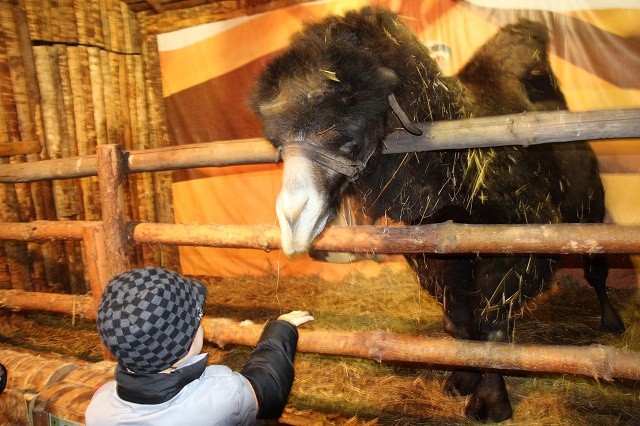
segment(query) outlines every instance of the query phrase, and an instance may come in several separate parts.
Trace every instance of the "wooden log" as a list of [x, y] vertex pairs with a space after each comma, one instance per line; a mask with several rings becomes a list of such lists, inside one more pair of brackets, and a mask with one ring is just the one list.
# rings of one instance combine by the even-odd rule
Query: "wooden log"
[[13, 288], [11, 280], [11, 276], [9, 270], [7, 254], [6, 255], [4, 243], [0, 243], [0, 289], [11, 289]]
[[75, 0], [57, 0], [58, 2], [55, 8], [58, 15], [58, 25], [59, 29], [55, 39], [55, 41], [61, 41], [67, 44], [76, 44], [79, 42], [79, 38], [76, 15], [74, 8]]
[[[104, 91], [103, 75], [101, 67], [101, 57], [100, 50], [95, 47], [88, 47], [87, 49], [91, 94], [91, 103], [93, 107], [94, 120], [95, 124], [95, 133], [96, 145], [104, 144], [108, 143], [107, 132], [107, 128]], [[100, 4], [103, 2], [91, 2]]]
[[110, 279], [114, 276], [124, 271], [117, 270], [114, 265], [110, 261], [110, 253], [106, 238], [106, 228], [102, 225], [97, 226], [87, 227], [83, 227], [83, 240], [85, 244], [85, 259], [93, 301], [93, 313], [98, 308], [103, 291]]
[[[20, 49], [18, 39], [18, 34], [10, 4], [1, 3], [0, 8], [0, 120], [0, 141], [6, 145], [22, 139], [20, 128], [19, 112], [23, 112], [24, 102], [22, 92], [16, 93], [15, 89], [20, 87]], [[24, 184], [4, 185], [0, 190], [0, 221], [18, 221], [31, 219], [33, 214], [33, 206], [29, 186]], [[39, 255], [29, 256], [29, 245], [15, 242], [4, 242], [4, 248], [9, 274], [14, 288], [33, 290], [34, 286], [30, 272], [31, 262], [38, 261]], [[21, 156], [2, 161], [10, 163], [20, 163], [25, 159]]]
[[155, 171], [164, 170], [174, 170], [186, 168], [190, 168], [244, 164], [275, 163], [279, 161], [279, 155], [273, 146], [261, 138], [227, 141], [220, 143], [203, 143], [175, 146], [170, 146], [128, 153], [126, 157], [127, 172], [141, 171], [142, 168], [152, 167]]
[[0, 359], [9, 369], [7, 387], [0, 400], [0, 409], [3, 415], [3, 425], [32, 425], [33, 406], [38, 394], [49, 386], [63, 378], [78, 367], [75, 363], [58, 358], [46, 358], [22, 352], [0, 349]]
[[[77, 157], [79, 153], [77, 140], [76, 121], [75, 95], [72, 88], [71, 73], [71, 67], [69, 54], [73, 49], [63, 45], [56, 45], [55, 48], [58, 61], [59, 72], [61, 85], [58, 88], [59, 108], [62, 108], [60, 115], [65, 118], [61, 121], [62, 129], [63, 141], [68, 142], [62, 145], [61, 154], [63, 158]], [[80, 219], [85, 218], [83, 204], [81, 200], [83, 192], [82, 182], [78, 180], [69, 182], [64, 185], [71, 208], [71, 215], [66, 218]], [[72, 5], [69, 4], [64, 7], [72, 10]]]
[[66, 179], [90, 176], [96, 176], [98, 168], [96, 154], [83, 156], [67, 158], [61, 158], [53, 160], [43, 160], [36, 163], [8, 164], [0, 164], [0, 182], [34, 182], [52, 179]]
[[118, 2], [120, 9], [121, 18], [122, 24], [122, 32], [123, 44], [121, 48], [121, 52], [128, 54], [136, 53], [134, 47], [134, 40], [137, 36], [138, 32], [137, 33], [138, 28], [133, 24], [134, 19], [135, 21], [134, 15], [129, 9], [126, 3], [122, 2]]
[[[260, 163], [273, 163], [279, 161], [279, 155], [273, 146], [262, 138], [212, 142], [177, 146], [165, 146], [167, 142], [158, 137], [149, 150], [128, 152], [125, 173], [148, 171], [173, 170], [190, 168]], [[10, 166], [0, 164], [0, 182], [18, 182], [90, 176], [95, 174], [95, 158], [87, 157], [39, 164], [39, 170], [24, 169], [23, 165]], [[498, 117], [489, 117], [431, 123], [429, 134], [433, 137], [442, 130], [443, 135], [451, 131], [450, 127], [469, 126], [466, 141], [470, 141], [471, 136], [487, 141], [487, 146], [511, 145], [517, 144], [515, 140], [505, 141], [497, 137], [491, 138], [492, 133], [504, 133], [505, 122], [521, 120], [534, 112]], [[580, 135], [580, 139], [634, 137], [640, 137], [640, 109], [616, 110], [624, 117], [619, 130], [612, 122], [608, 132], [599, 132], [595, 129], [587, 129]], [[385, 153], [409, 152], [417, 150], [442, 149], [443, 145], [436, 148], [423, 144], [402, 148], [395, 144], [403, 141], [396, 132], [387, 137]], [[560, 129], [554, 136], [554, 140], [575, 140], [575, 130], [569, 126], [567, 131]], [[556, 120], [580, 123], [580, 113], [561, 112], [562, 116]], [[162, 128], [155, 130], [159, 124], [157, 118], [155, 123], [150, 123], [149, 134], [154, 135], [158, 134], [163, 135]], [[593, 126], [597, 127], [596, 122], [606, 127], [609, 120], [604, 118], [602, 122], [592, 121]], [[541, 138], [533, 142], [527, 140], [521, 144], [544, 143]], [[615, 110], [599, 111], [603, 117]], [[96, 112], [96, 122], [103, 122], [99, 118], [102, 113]], [[462, 148], [465, 145], [456, 144], [455, 149]], [[502, 120], [503, 124], [495, 124], [496, 119]], [[486, 120], [493, 124], [482, 124]], [[97, 140], [101, 140], [100, 131]], [[441, 141], [445, 136], [437, 137]], [[553, 111], [550, 115], [558, 113]], [[406, 136], [412, 138], [416, 136]]]
[[[41, 100], [43, 123], [45, 134], [46, 152], [49, 158], [57, 159], [77, 156], [74, 143], [68, 143], [70, 136], [68, 132], [69, 128], [67, 124], [69, 119], [65, 104], [63, 91], [68, 92], [60, 89], [64, 84], [65, 88], [68, 82], [68, 67], [66, 63], [66, 48], [62, 46], [35, 46], [34, 50]], [[53, 186], [56, 214], [57, 218], [61, 220], [77, 219], [79, 213], [77, 195], [74, 184], [61, 181], [53, 181]], [[61, 74], [61, 68], [67, 72]], [[61, 67], [61, 63], [66, 64]]]
[[[48, 288], [58, 290], [64, 288], [68, 278], [68, 272], [61, 262], [58, 261], [58, 256], [64, 252], [63, 241], [56, 239], [50, 239], [44, 242], [40, 241], [45, 274]], [[51, 183], [47, 181], [32, 183], [32, 191], [36, 213], [36, 221], [31, 222], [32, 224], [38, 221], [45, 221], [56, 218], [55, 214]], [[73, 222], [66, 222], [72, 225]], [[24, 225], [29, 225], [29, 223], [24, 223]], [[53, 223], [61, 223], [57, 221]]]
[[168, 126], [166, 120], [166, 115], [164, 105], [164, 96], [162, 91], [158, 48], [156, 36], [148, 36], [144, 38], [142, 55], [145, 59], [144, 64], [144, 78], [147, 83], [145, 87], [147, 100], [146, 109], [148, 120], [149, 132], [153, 135], [150, 141], [150, 147], [155, 148], [164, 147], [169, 145], [168, 134]]
[[[72, 79], [72, 86], [74, 93], [74, 105], [77, 123], [77, 135], [81, 137], [78, 141], [78, 151], [81, 156], [95, 154], [97, 141], [96, 126], [96, 118], [94, 110], [94, 103], [93, 90], [88, 90], [92, 85], [92, 77], [90, 69], [90, 57], [88, 48], [85, 46], [78, 46], [70, 55], [70, 75]], [[77, 51], [77, 58], [75, 54]]]
[[[91, 132], [88, 131], [89, 123], [94, 127], [94, 122], [91, 109], [91, 117], [85, 103], [87, 90], [85, 84], [89, 84], [88, 74], [86, 79], [83, 79], [83, 73], [88, 73], [83, 66], [83, 51], [86, 56], [86, 48], [72, 47], [67, 48], [69, 83], [69, 87], [71, 94], [71, 104], [68, 108], [72, 108], [75, 127], [72, 131], [75, 136], [75, 142], [78, 155], [83, 156], [95, 153], [95, 131]], [[92, 177], [88, 177], [78, 180], [78, 203], [82, 214], [81, 218], [87, 220], [97, 220], [99, 217], [99, 209], [96, 203], [95, 196], [96, 192], [94, 187], [97, 183], [96, 179]]]
[[[80, 84], [77, 88], [83, 96], [82, 100], [78, 99], [78, 103], [82, 106], [82, 111], [77, 111], [84, 116], [84, 131], [82, 135], [83, 140], [78, 140], [78, 150], [81, 155], [95, 155], [98, 137], [96, 130], [98, 126], [95, 114], [93, 91], [86, 88], [92, 85], [91, 74], [89, 67], [89, 53], [87, 48], [83, 46], [78, 47], [80, 66]], [[83, 190], [83, 201], [85, 216], [85, 220], [98, 220], [100, 217], [100, 209], [99, 188], [98, 181], [96, 176], [88, 176], [88, 178], [82, 180]], [[97, 166], [94, 160], [93, 166]]]
[[34, 140], [32, 141], [19, 141], [8, 143], [0, 143], [0, 156], [12, 156], [28, 154], [36, 154], [40, 152], [41, 148], [39, 141]]
[[59, 293], [39, 292], [16, 290], [4, 290], [0, 292], [0, 308], [15, 311], [32, 311], [49, 312], [90, 319], [96, 319], [96, 307], [92, 296], [88, 295], [72, 295]]
[[[329, 226], [314, 244], [313, 248], [321, 250], [362, 252], [369, 253], [479, 253], [496, 252], [497, 246], [500, 253], [556, 253], [560, 254], [583, 253], [636, 253], [640, 248], [640, 226], [623, 226], [603, 224], [509, 225], [472, 225], [448, 222], [440, 224], [400, 227], [364, 226]], [[266, 250], [279, 249], [280, 231], [275, 225], [209, 225], [130, 222], [127, 227], [128, 239], [140, 244], [157, 244], [261, 249]], [[4, 223], [0, 230], [0, 240], [31, 241], [40, 242], [55, 239], [81, 240], [82, 227], [93, 226], [98, 222], [77, 221], [71, 222], [35, 221], [30, 223]]]
[[53, 40], [53, 33], [51, 25], [51, 17], [49, 12], [49, 8], [42, 8], [42, 1], [32, 0], [24, 0], [24, 5], [27, 15], [28, 20], [30, 37], [35, 40]]
[[102, 210], [102, 218], [104, 226], [106, 250], [109, 254], [108, 258], [114, 275], [127, 270], [127, 240], [126, 223], [124, 217], [123, 178], [120, 148], [115, 145], [100, 145], [98, 149], [98, 172]]
[[133, 89], [135, 92], [135, 114], [131, 115], [135, 117], [135, 122], [132, 122], [132, 131], [134, 139], [134, 150], [145, 150], [151, 148], [149, 137], [149, 127], [147, 111], [147, 101], [144, 68], [144, 64], [141, 55], [132, 56], [127, 56], [133, 60], [133, 66], [131, 78], [135, 85]]
[[[12, 23], [15, 27], [15, 31], [17, 39], [17, 50], [13, 55], [12, 68], [15, 98], [19, 129], [23, 141], [32, 141], [33, 147], [31, 152], [25, 152], [27, 162], [33, 163], [41, 159], [40, 154], [44, 146], [44, 136], [42, 132], [42, 126], [37, 124], [40, 119], [40, 107], [39, 103], [40, 95], [32, 43], [29, 31], [29, 25], [25, 9], [21, 7], [12, 7]], [[51, 182], [37, 182], [30, 185], [30, 190], [33, 206], [34, 215], [30, 215], [26, 220], [41, 219], [50, 219], [55, 216], [52, 207], [54, 203], [51, 188]], [[42, 258], [44, 272], [40, 270], [39, 260], [34, 262], [34, 274], [43, 274], [50, 279], [60, 283], [57, 277], [57, 268], [50, 268], [54, 250], [53, 243], [48, 243], [38, 249], [32, 246], [28, 249], [36, 259]]]
[[121, 0], [107, 0], [110, 15], [109, 22], [111, 27], [112, 45], [111, 51], [119, 54], [125, 51], [124, 23], [123, 22], [124, 18], [121, 12]]
[[[122, 142], [117, 139], [117, 109], [116, 102], [118, 97], [115, 95], [116, 83], [114, 85], [114, 75], [112, 72], [110, 65], [110, 59], [111, 53], [101, 49], [99, 53], [100, 59], [100, 71], [102, 75], [102, 86], [104, 102], [104, 106], [106, 130], [106, 139], [105, 143], [112, 144], [118, 144]], [[108, 22], [104, 25], [108, 26]], [[102, 3], [107, 3], [103, 1]]]
[[[301, 329], [298, 343], [298, 351], [318, 354], [367, 358], [378, 362], [387, 361], [411, 362], [450, 367], [466, 367], [516, 371], [544, 372], [579, 375], [608, 380], [619, 379], [640, 380], [640, 354], [628, 350], [599, 345], [591, 345], [586, 347], [524, 344], [491, 343], [457, 340], [450, 338], [433, 338], [404, 335], [381, 331], [358, 332], [307, 330]], [[229, 319], [205, 317], [202, 321], [206, 340], [220, 345], [231, 344], [255, 346], [262, 329], [261, 325], [241, 325]]]
[[[33, 48], [40, 92], [46, 154], [51, 158], [65, 158], [77, 156], [74, 134], [69, 133], [74, 128], [74, 124], [69, 124], [73, 117], [73, 110], [71, 104], [71, 94], [69, 86], [69, 70], [66, 52], [67, 48], [62, 44], [52, 46], [37, 46]], [[63, 272], [59, 277], [65, 280], [60, 283], [65, 291], [75, 292], [84, 289], [81, 246], [77, 243], [70, 241], [62, 241], [63, 250], [56, 254], [56, 261]], [[78, 182], [63, 180], [56, 180], [52, 182], [55, 216], [59, 220], [77, 220], [81, 215], [77, 190]], [[73, 143], [67, 142], [73, 139]]]
[[101, 4], [105, 2], [92, 1], [88, 2], [83, 2], [83, 6], [86, 11], [86, 28], [88, 41], [87, 41], [90, 46], [104, 47], [103, 21], [104, 19], [102, 15]]
[[[446, 222], [431, 225], [386, 227], [382, 226], [332, 226], [327, 228], [311, 246], [316, 250], [343, 251], [377, 254], [410, 253], [552, 253], [558, 254], [597, 253], [640, 253], [640, 226], [622, 226], [605, 224], [501, 225], [475, 225]], [[138, 243], [157, 243], [177, 245], [259, 249], [267, 251], [280, 248], [280, 229], [274, 225], [218, 225], [142, 223], [133, 223], [129, 225], [129, 238]]]
[[[90, 312], [94, 320], [103, 293], [105, 288], [112, 277], [125, 271], [127, 263], [123, 263], [122, 259], [118, 259], [114, 262], [111, 258], [114, 251], [108, 238], [109, 231], [103, 222], [100, 226], [86, 227], [83, 230], [83, 239], [85, 247], [85, 260], [93, 301], [93, 308]], [[105, 360], [112, 360], [113, 356], [103, 343], [102, 345], [102, 352]]]
[[171, 4], [163, 4], [163, 13], [145, 14], [140, 14], [141, 25], [148, 34], [156, 34], [176, 30], [193, 26], [241, 16], [245, 16], [285, 7], [304, 2], [309, 0], [272, 0], [267, 2], [227, 1], [203, 2], [190, 8], [184, 7], [179, 3]]
[[[525, 371], [580, 375], [608, 380], [619, 379], [640, 380], [640, 354], [628, 350], [600, 345], [576, 347], [548, 345], [492, 343], [404, 335], [381, 331], [366, 331], [362, 332], [307, 330], [301, 329], [297, 351], [317, 354], [366, 358], [379, 362], [388, 361], [412, 362], [444, 367], [467, 367], [514, 371]], [[60, 294], [42, 294], [26, 293], [13, 290], [0, 290], [0, 307], [15, 310], [35, 310], [52, 311], [69, 315], [75, 309], [76, 315], [84, 315], [90, 319], [95, 319], [95, 310], [88, 296], [76, 296]], [[220, 346], [229, 345], [255, 346], [263, 327], [255, 324], [240, 324], [230, 319], [205, 317], [202, 321], [206, 340]]]
[[83, 3], [85, 2], [74, 1], [73, 9], [76, 26], [77, 36], [77, 43], [81, 45], [85, 45], [89, 44], [89, 41], [87, 27], [87, 12], [88, 6]]
[[85, 99], [84, 95], [87, 89], [83, 84], [82, 73], [82, 65], [80, 51], [79, 47], [70, 46], [66, 48], [64, 65], [67, 69], [62, 69], [63, 62], [61, 65], [61, 71], [65, 76], [65, 84], [62, 88], [64, 97], [65, 109], [72, 119], [69, 120], [68, 127], [68, 133], [73, 139], [73, 148], [77, 155], [83, 156], [89, 154], [87, 147], [88, 143], [86, 131], [86, 126], [87, 116], [85, 110]]
[[[109, 61], [112, 78], [114, 94], [114, 104], [116, 108], [115, 123], [117, 128], [116, 137], [116, 143], [126, 150], [135, 149], [132, 143], [131, 114], [130, 102], [132, 102], [129, 96], [135, 96], [135, 93], [129, 93], [129, 79], [134, 77], [128, 73], [127, 64], [127, 56], [120, 53], [111, 52], [109, 56]], [[120, 23], [117, 27], [118, 36], [117, 37], [119, 48], [121, 49], [124, 42], [122, 32], [122, 24]], [[117, 15], [119, 20], [122, 20], [119, 3], [116, 1], [113, 5], [112, 13]]]
[[16, 44], [16, 30], [11, 21], [13, 16], [7, 9], [9, 5], [4, 4], [0, 6], [0, 108], [3, 110], [0, 116], [3, 120], [0, 129], [0, 142], [6, 143], [21, 139], [18, 122], [16, 103], [11, 71], [11, 62], [14, 60], [12, 52]]
[[[60, 11], [58, 7], [43, 7], [44, 13], [48, 15], [51, 31], [51, 37], [44, 40], [51, 41], [60, 41], [63, 37], [62, 30], [60, 23], [61, 19], [60, 15]], [[41, 7], [45, 5], [43, 3]]]
[[62, 125], [61, 121], [65, 117], [61, 117], [59, 112], [63, 107], [59, 108], [58, 102], [62, 100], [58, 96], [57, 90], [61, 83], [59, 74], [55, 49], [51, 46], [34, 46], [33, 50], [39, 88], [41, 103], [42, 124], [44, 129], [47, 158], [62, 158]]
[[[44, 145], [40, 133], [40, 128], [36, 123], [38, 119], [37, 115], [39, 111], [38, 101], [40, 97], [32, 45], [32, 40], [29, 35], [29, 29], [27, 20], [27, 16], [23, 8], [19, 7], [13, 7], [12, 10], [16, 31], [20, 60], [13, 64], [12, 68], [18, 76], [17, 80], [18, 84], [14, 85], [14, 90], [18, 99], [16, 101], [16, 107], [19, 119], [20, 131], [23, 140], [35, 140], [39, 142], [41, 147]], [[28, 161], [34, 161], [39, 156], [34, 156], [31, 158], [27, 157]]]
[[75, 221], [50, 221], [39, 220], [30, 222], [4, 222], [0, 228], [0, 240], [43, 242], [51, 240], [75, 240], [80, 241], [83, 237], [83, 228], [97, 225], [99, 222]]
[[400, 153], [412, 151], [422, 151], [514, 145], [526, 146], [558, 142], [603, 139], [610, 138], [613, 133], [620, 137], [640, 137], [640, 108], [621, 110], [607, 110], [576, 112], [562, 111], [550, 111], [530, 112], [500, 116], [421, 123], [416, 125], [423, 131], [423, 136], [413, 136], [403, 131], [394, 133], [385, 140], [385, 153]]
[[[6, 263], [13, 288], [28, 290], [33, 290], [29, 267], [30, 263], [29, 256], [26, 244], [19, 242], [8, 241], [3, 242]], [[8, 185], [0, 185], [0, 192], [0, 219], [4, 222], [17, 222], [21, 220], [18, 210], [18, 202], [16, 196], [15, 187]], [[6, 225], [2, 223], [2, 229]]]
[[26, 163], [20, 164], [0, 164], [0, 182], [33, 182], [54, 179], [64, 179], [94, 176], [97, 174], [97, 159], [95, 154], [85, 156], [47, 160], [40, 161], [35, 164]]
[[[37, 84], [35, 77], [35, 71], [33, 67], [33, 56], [31, 50], [31, 41], [28, 35], [28, 28], [25, 15], [23, 10], [3, 2], [0, 6], [0, 31], [4, 44], [8, 68], [0, 71], [10, 79], [13, 97], [12, 103], [15, 107], [15, 124], [19, 137], [12, 142], [13, 150], [9, 144], [0, 144], [1, 155], [35, 154], [40, 152], [40, 144], [37, 138], [34, 119], [36, 98], [33, 97], [33, 86]], [[18, 135], [12, 134], [12, 138]]]

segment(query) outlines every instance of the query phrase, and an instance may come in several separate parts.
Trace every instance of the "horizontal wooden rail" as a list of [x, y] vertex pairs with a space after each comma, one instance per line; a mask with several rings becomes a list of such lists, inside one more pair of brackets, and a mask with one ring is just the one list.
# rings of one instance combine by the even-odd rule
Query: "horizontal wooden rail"
[[[370, 331], [360, 332], [309, 330], [301, 329], [298, 344], [298, 351], [319, 354], [368, 358], [378, 362], [387, 361], [413, 362], [450, 367], [468, 367], [581, 375], [609, 380], [616, 379], [640, 380], [640, 354], [628, 350], [594, 344], [586, 347], [524, 344], [490, 343], [442, 338], [431, 338], [419, 336], [411, 336], [381, 331]], [[206, 340], [222, 346], [228, 344], [255, 346], [262, 329], [261, 325], [242, 325], [228, 319], [205, 317], [202, 321]]]
[[190, 168], [247, 164], [276, 163], [281, 159], [278, 152], [266, 139], [260, 138], [246, 139], [174, 146], [154, 149], [135, 151], [125, 153], [126, 162], [125, 169], [126, 173], [149, 171], [172, 170]]
[[30, 222], [6, 222], [0, 223], [0, 240], [28, 241], [33, 242], [43, 242], [53, 240], [83, 240], [83, 231], [85, 227], [101, 226], [102, 222], [92, 221], [51, 221], [39, 220]]
[[[604, 224], [511, 225], [472, 225], [447, 222], [439, 224], [400, 227], [364, 226], [332, 226], [327, 228], [313, 244], [313, 249], [367, 253], [545, 253], [565, 254], [586, 253], [640, 253], [640, 226], [624, 226]], [[173, 245], [260, 249], [267, 251], [280, 248], [280, 229], [274, 225], [220, 225], [129, 223], [129, 240], [138, 243], [159, 243]]]
[[559, 111], [529, 112], [518, 114], [457, 120], [441, 121], [430, 123], [421, 123], [417, 125], [423, 132], [423, 136], [413, 136], [403, 132], [397, 132], [387, 137], [385, 153], [400, 153], [418, 151], [468, 148], [510, 145], [521, 145], [525, 146], [557, 142], [633, 137], [640, 137], [640, 108], [635, 109], [601, 110], [579, 112]]
[[14, 290], [0, 290], [0, 308], [15, 311], [41, 311], [80, 317], [95, 320], [96, 318], [96, 306], [92, 295], [73, 295], [57, 293], [32, 292], [12, 289]]
[[[576, 112], [561, 111], [547, 112], [531, 112], [492, 117], [454, 120], [418, 124], [423, 131], [423, 136], [412, 136], [401, 130], [390, 134], [385, 141], [385, 153], [396, 153], [431, 150], [472, 148], [505, 145], [530, 145], [554, 142], [611, 138], [640, 137], [640, 108], [634, 109]], [[126, 173], [234, 165], [239, 164], [274, 163], [279, 161], [279, 154], [264, 138], [211, 142], [135, 151], [124, 152], [123, 172]], [[86, 156], [39, 161], [35, 163], [7, 164], [0, 165], [0, 182], [30, 182], [39, 180], [77, 178], [97, 175], [97, 155]]]
[[[616, 379], [640, 380], [640, 354], [632, 351], [607, 346], [593, 345], [585, 347], [523, 344], [490, 343], [418, 336], [411, 336], [381, 331], [366, 331], [360, 332], [313, 330], [301, 329], [297, 351], [318, 354], [367, 358], [378, 362], [387, 361], [414, 362], [439, 366], [455, 366], [581, 375], [609, 380]], [[17, 290], [0, 290], [0, 309], [19, 311], [44, 311], [81, 317], [92, 320], [96, 319], [96, 310], [91, 296], [84, 296], [48, 293], [28, 292]], [[262, 325], [240, 323], [229, 319], [205, 317], [202, 321], [206, 340], [220, 346], [229, 345], [255, 346], [262, 330]]]
[[[318, 250], [389, 254], [398, 253], [549, 253], [555, 254], [640, 253], [640, 226], [627, 226], [604, 224], [504, 225], [475, 225], [446, 222], [445, 223], [415, 226], [329, 226], [311, 246]], [[280, 231], [276, 225], [250, 225], [172, 224], [129, 222], [127, 228], [128, 241], [141, 244], [165, 244], [170, 245], [257, 249], [268, 251], [280, 248]], [[42, 242], [52, 240], [83, 240], [84, 228], [101, 226], [103, 222], [91, 221], [35, 221], [26, 223], [4, 222], [0, 228], [0, 240], [8, 240]]]

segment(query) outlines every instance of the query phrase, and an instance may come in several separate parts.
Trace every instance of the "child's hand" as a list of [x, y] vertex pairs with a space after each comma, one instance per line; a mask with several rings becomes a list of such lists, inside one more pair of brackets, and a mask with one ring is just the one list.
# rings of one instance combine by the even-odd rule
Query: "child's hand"
[[316, 319], [307, 311], [302, 311], [297, 310], [284, 314], [283, 314], [278, 317], [278, 320], [283, 320], [288, 322], [296, 326], [298, 326], [313, 320]]

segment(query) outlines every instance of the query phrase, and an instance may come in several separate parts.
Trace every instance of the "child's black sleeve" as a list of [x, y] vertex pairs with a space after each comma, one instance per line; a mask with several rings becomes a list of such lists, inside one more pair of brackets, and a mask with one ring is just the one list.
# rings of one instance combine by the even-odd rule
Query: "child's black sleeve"
[[294, 373], [293, 362], [296, 350], [298, 338], [297, 328], [291, 323], [281, 320], [270, 321], [265, 327], [257, 344], [249, 360], [242, 369], [241, 374], [249, 380], [255, 392], [258, 402], [258, 419], [275, 419], [280, 417], [285, 407], [294, 379]]

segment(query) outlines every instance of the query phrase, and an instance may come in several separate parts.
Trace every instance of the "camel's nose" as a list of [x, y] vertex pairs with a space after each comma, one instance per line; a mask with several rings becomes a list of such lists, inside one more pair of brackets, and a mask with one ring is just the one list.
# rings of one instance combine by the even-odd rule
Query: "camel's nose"
[[305, 208], [308, 202], [308, 197], [307, 193], [300, 191], [294, 191], [283, 189], [280, 195], [280, 208], [283, 216], [287, 221], [289, 226], [293, 229]]
[[276, 212], [281, 230], [281, 241], [282, 249], [287, 256], [308, 251], [312, 241], [323, 229], [329, 215], [328, 204], [325, 196], [323, 175], [312, 161], [302, 155], [285, 155], [283, 172], [282, 187], [276, 203]]

